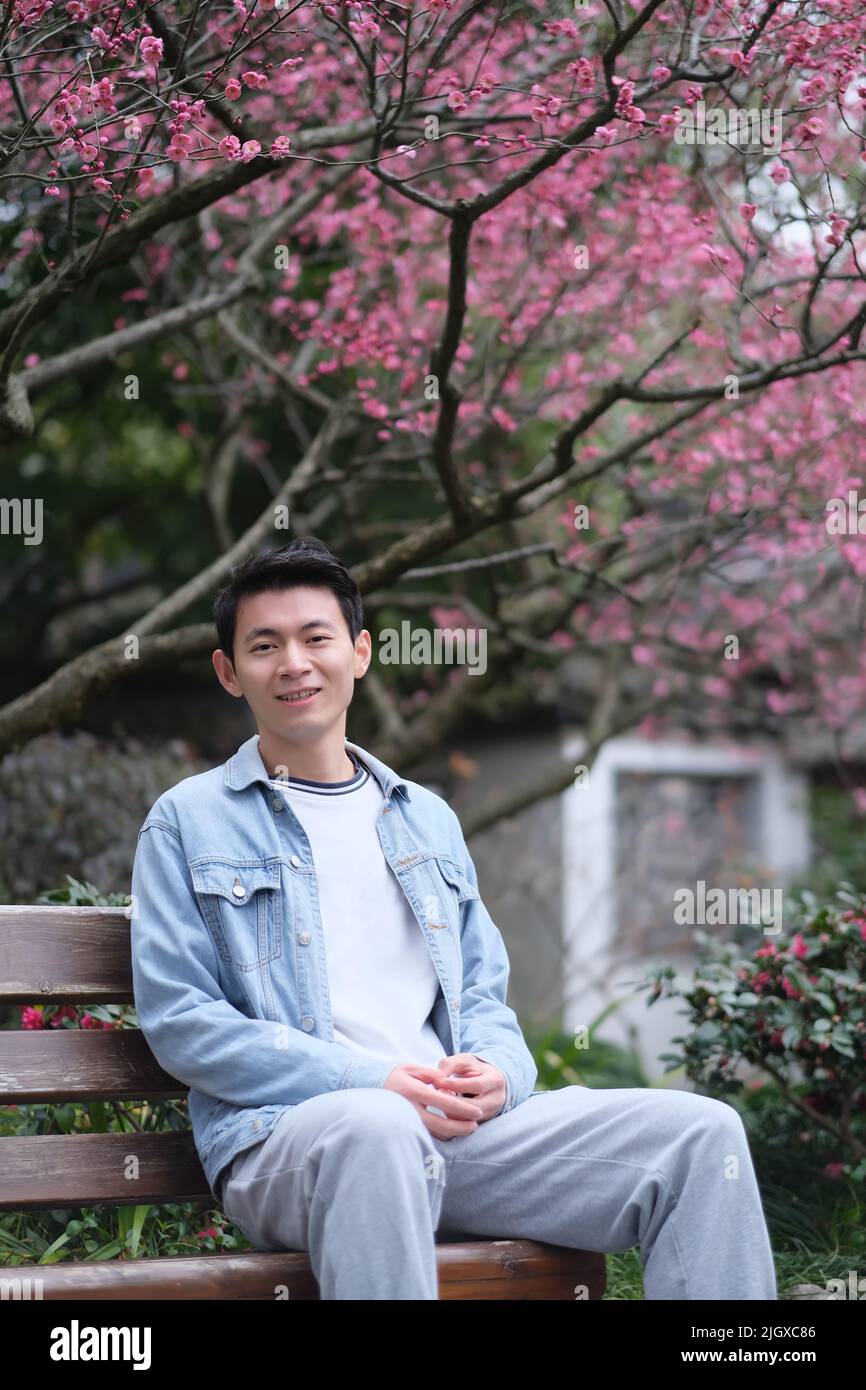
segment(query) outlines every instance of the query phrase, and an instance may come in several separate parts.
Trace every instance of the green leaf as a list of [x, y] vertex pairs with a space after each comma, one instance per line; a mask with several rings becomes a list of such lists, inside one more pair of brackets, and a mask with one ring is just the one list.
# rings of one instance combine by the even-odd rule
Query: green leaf
[[47, 1264], [54, 1263], [64, 1258], [66, 1253], [61, 1248], [69, 1241], [70, 1237], [68, 1233], [64, 1231], [47, 1249], [36, 1263], [39, 1264]]

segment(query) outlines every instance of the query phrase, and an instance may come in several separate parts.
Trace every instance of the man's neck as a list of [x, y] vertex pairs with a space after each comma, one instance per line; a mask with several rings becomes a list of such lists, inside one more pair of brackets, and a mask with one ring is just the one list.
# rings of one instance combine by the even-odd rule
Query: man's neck
[[348, 780], [355, 774], [355, 767], [342, 742], [328, 747], [297, 748], [268, 741], [267, 737], [259, 735], [259, 754], [270, 777], [293, 778], [322, 783], [334, 783]]

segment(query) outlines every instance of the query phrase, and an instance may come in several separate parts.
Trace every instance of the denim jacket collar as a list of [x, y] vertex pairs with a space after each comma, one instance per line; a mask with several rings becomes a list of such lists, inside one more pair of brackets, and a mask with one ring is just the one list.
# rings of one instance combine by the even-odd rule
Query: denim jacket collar
[[[239, 747], [236, 753], [228, 759], [225, 765], [225, 786], [234, 792], [243, 790], [256, 780], [269, 784], [270, 779], [259, 750], [259, 736], [257, 732]], [[344, 746], [353, 752], [377, 780], [387, 801], [394, 791], [399, 791], [407, 802], [412, 801], [406, 781], [399, 778], [394, 770], [358, 745], [344, 738]]]

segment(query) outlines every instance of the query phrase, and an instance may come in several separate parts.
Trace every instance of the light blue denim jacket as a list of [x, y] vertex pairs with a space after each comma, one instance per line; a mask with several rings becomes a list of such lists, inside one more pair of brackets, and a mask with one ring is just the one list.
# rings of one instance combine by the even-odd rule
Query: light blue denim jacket
[[[239, 1152], [266, 1137], [285, 1109], [326, 1091], [383, 1085], [396, 1062], [375, 1059], [335, 1040], [315, 868], [307, 835], [286, 800], [270, 786], [255, 734], [222, 766], [185, 779], [156, 799], [139, 833], [132, 875], [131, 937], [134, 998], [139, 1022], [153, 1054], [166, 1071], [189, 1086], [188, 1106], [194, 1141], [211, 1190], [218, 1199], [218, 1174]], [[513, 1010], [506, 1003], [509, 962], [502, 937], [480, 899], [475, 870], [456, 815], [443, 799], [420, 784], [405, 780], [355, 743], [344, 742], [377, 780], [385, 796], [376, 826], [382, 849], [420, 925], [441, 985], [430, 1019], [446, 1055], [469, 1052], [497, 1067], [508, 1080], [503, 1114], [530, 1097], [538, 1072]]]

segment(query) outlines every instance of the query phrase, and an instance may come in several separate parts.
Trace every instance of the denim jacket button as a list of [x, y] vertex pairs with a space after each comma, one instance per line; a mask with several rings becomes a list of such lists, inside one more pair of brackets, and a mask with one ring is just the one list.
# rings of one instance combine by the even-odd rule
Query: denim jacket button
[[282, 812], [284, 803], [279, 796], [273, 797], [271, 802], [272, 808], [275, 812]]
[[314, 1026], [314, 1021], [312, 1017], [306, 1016], [302, 1020], [302, 1026], [305, 1031], [310, 1031]]
[[298, 940], [301, 945], [307, 945], [311, 940], [311, 934], [308, 932], [299, 933]]
[[293, 854], [290, 861], [293, 867], [298, 868], [301, 864], [301, 860], [297, 854]]
[[246, 894], [246, 891], [241, 884], [239, 879], [236, 879], [232, 889], [233, 895], [239, 898], [243, 898]]

